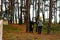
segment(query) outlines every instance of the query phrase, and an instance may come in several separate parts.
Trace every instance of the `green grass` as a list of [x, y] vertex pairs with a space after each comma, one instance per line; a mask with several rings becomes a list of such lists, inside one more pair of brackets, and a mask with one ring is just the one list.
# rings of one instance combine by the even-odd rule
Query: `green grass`
[[[60, 33], [60, 24], [52, 24], [51, 28], [51, 32], [56, 33]], [[43, 28], [42, 32], [47, 33], [48, 28], [48, 24], [46, 22], [43, 27]], [[36, 24], [35, 23], [34, 28], [36, 28]]]
[[[3, 29], [4, 27], [4, 31], [5, 30], [9, 32], [14, 31], [18, 31], [16, 32], [22, 31], [22, 29], [13, 27], [11, 27], [8, 25], [4, 25]], [[60, 24], [52, 24], [51, 31], [51, 32], [56, 33], [54, 32], [59, 32], [60, 34]], [[44, 24], [42, 32], [46, 32], [45, 33], [47, 32], [48, 24]], [[34, 26], [35, 29], [33, 30], [36, 31], [35, 28], [36, 30], [36, 23]]]
[[4, 30], [9, 32], [13, 31], [12, 32], [16, 31], [14, 32], [23, 31], [19, 28], [11, 27], [8, 25], [2, 25], [4, 26], [3, 29]]
[[[60, 24], [52, 24], [51, 28], [51, 32], [56, 33], [60, 33]], [[47, 32], [48, 28], [47, 30], [48, 27], [48, 24], [45, 24], [43, 27], [43, 32]]]
[[[3, 39], [6, 40], [4, 38], [8, 38], [6, 39], [9, 40], [21, 40], [22, 39], [21, 35], [22, 36], [22, 34], [24, 35], [23, 38], [26, 38], [26, 40], [40, 40], [39, 36], [34, 37], [28, 34], [24, 34], [23, 33], [21, 34], [20, 33], [12, 34], [15, 32], [21, 32], [22, 30], [23, 29], [12, 27], [11, 27], [8, 25], [4, 25], [3, 29], [4, 27], [4, 31], [8, 31], [5, 33], [4, 32], [4, 37]], [[51, 30], [53, 33], [57, 32], [58, 33], [59, 32], [60, 34], [60, 24], [56, 24], [56, 25], [52, 24]], [[45, 33], [47, 33], [47, 29], [48, 25], [46, 24], [45, 24], [42, 31]], [[34, 28], [36, 28], [36, 24], [35, 23]], [[51, 37], [50, 39], [52, 40]], [[55, 26], [57, 25], [57, 27]], [[34, 31], [35, 31], [35, 30], [34, 29]], [[54, 37], [54, 36], [53, 35], [53, 37]]]

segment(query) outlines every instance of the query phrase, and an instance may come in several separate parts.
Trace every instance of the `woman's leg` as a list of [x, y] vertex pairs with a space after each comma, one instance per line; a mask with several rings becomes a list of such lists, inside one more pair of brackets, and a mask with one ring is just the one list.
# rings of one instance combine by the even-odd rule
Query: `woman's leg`
[[38, 34], [40, 34], [40, 27], [37, 28]]
[[40, 26], [40, 35], [42, 31], [42, 26]]
[[38, 29], [38, 34], [41, 34], [42, 28], [42, 26], [39, 26]]

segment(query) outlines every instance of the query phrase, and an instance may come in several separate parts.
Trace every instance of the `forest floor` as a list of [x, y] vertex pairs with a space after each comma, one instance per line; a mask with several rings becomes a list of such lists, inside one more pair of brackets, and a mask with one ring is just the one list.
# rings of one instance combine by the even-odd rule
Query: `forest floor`
[[25, 29], [26, 31], [26, 25], [24, 24], [20, 25], [14, 24], [10, 24], [8, 25], [4, 25], [3, 30], [3, 40], [60, 40], [60, 33], [53, 33], [49, 34], [41, 32], [43, 33], [41, 34], [37, 34], [36, 32], [30, 33], [26, 33]]

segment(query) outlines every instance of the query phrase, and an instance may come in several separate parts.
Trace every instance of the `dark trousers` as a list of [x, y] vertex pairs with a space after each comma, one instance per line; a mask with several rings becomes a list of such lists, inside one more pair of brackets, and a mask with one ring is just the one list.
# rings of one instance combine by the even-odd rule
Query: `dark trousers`
[[37, 29], [38, 34], [41, 34], [42, 28], [42, 26], [38, 26]]
[[30, 32], [34, 33], [33, 32], [33, 28], [34, 27], [30, 26]]

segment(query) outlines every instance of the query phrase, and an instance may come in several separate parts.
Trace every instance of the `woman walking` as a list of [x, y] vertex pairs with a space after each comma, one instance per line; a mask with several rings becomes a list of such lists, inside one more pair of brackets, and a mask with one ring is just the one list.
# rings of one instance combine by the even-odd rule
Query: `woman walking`
[[42, 20], [38, 19], [40, 20], [37, 20], [37, 30], [38, 34], [41, 34], [42, 29], [43, 25]]

